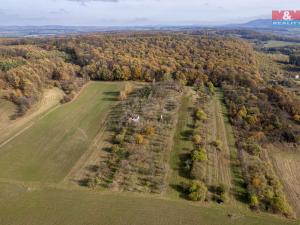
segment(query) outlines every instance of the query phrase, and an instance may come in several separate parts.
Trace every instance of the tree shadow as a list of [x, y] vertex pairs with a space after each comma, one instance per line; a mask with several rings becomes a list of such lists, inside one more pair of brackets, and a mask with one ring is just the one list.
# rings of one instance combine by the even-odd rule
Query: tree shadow
[[86, 187], [88, 186], [89, 179], [88, 178], [85, 178], [81, 179], [77, 181], [78, 185]]
[[183, 185], [177, 184], [170, 184], [170, 187], [178, 193], [179, 193], [179, 197], [186, 200], [189, 200], [185, 189], [184, 189]]
[[192, 135], [193, 134], [193, 130], [192, 129], [190, 130], [185, 130], [181, 132], [180, 133], [180, 134], [182, 138], [182, 140], [188, 141]]
[[[188, 153], [183, 153], [178, 155], [179, 159], [179, 162], [177, 166], [178, 166], [178, 175], [184, 178], [190, 178], [189, 173], [185, 168], [185, 162], [190, 159], [190, 154]], [[186, 150], [188, 150], [187, 148]]]
[[90, 171], [91, 172], [97, 172], [99, 168], [99, 166], [97, 165], [88, 165], [87, 167], [86, 165], [86, 170]]
[[106, 91], [108, 92], [104, 92], [104, 95], [107, 97], [102, 98], [102, 100], [107, 101], [117, 101], [117, 96], [118, 98], [119, 92], [117, 91]]

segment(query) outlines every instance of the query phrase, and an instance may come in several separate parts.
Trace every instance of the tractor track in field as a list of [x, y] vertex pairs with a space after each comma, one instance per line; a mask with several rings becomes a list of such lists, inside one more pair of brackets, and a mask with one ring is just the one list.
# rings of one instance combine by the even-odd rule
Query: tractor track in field
[[[47, 90], [49, 91], [44, 94], [44, 98], [39, 102], [39, 104], [35, 106], [36, 110], [37, 111], [33, 111], [31, 115], [26, 116], [17, 119], [17, 120], [13, 126], [15, 126], [15, 130], [21, 127], [23, 128], [22, 129], [7, 139], [1, 142], [0, 145], [0, 150], [1, 152], [1, 148], [16, 138], [30, 128], [37, 122], [41, 120], [61, 106], [63, 105], [59, 103], [59, 102], [62, 97], [62, 93], [60, 93], [51, 89], [52, 90]], [[82, 92], [88, 85], [90, 83], [86, 83], [80, 90], [70, 102], [64, 104], [68, 104], [74, 101]]]
[[[63, 180], [62, 182], [66, 182], [70, 181], [77, 182], [84, 178], [85, 174], [85, 168], [89, 166], [90, 165], [95, 165], [97, 161], [103, 157], [98, 157], [100, 156], [104, 156], [104, 151], [101, 151], [103, 148], [108, 147], [110, 143], [104, 139], [109, 136], [107, 130], [106, 132], [107, 125], [107, 121], [103, 120], [105, 121], [102, 123], [97, 135], [94, 138], [91, 144], [87, 150], [75, 164], [67, 175]], [[107, 115], [104, 117], [107, 118]]]

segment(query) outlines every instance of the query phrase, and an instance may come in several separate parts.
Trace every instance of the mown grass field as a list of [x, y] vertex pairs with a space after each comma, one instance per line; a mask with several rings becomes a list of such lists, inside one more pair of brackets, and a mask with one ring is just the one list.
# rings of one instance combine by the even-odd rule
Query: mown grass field
[[235, 208], [229, 206], [205, 205], [196, 205], [184, 200], [168, 200], [153, 196], [146, 196], [123, 193], [113, 193], [73, 190], [66, 190], [54, 188], [41, 188], [37, 187], [30, 190], [22, 185], [0, 184], [0, 191], [1, 202], [0, 207], [0, 224], [7, 225], [113, 225], [213, 225], [294, 225], [299, 224], [295, 221], [290, 221], [264, 214], [257, 214]]
[[118, 92], [122, 85], [119, 83], [102, 83], [92, 82], [87, 85], [79, 96], [75, 100], [60, 107], [53, 111], [37, 122], [35, 124], [8, 143], [0, 148], [0, 178], [33, 181], [38, 181], [57, 182], [63, 179], [70, 170], [74, 164], [86, 150], [97, 133], [106, 114], [116, 99]]
[[[224, 117], [222, 109], [220, 102], [219, 96], [216, 94], [210, 101], [207, 105], [207, 109], [209, 117], [207, 123], [205, 125], [207, 132], [207, 142], [206, 147], [208, 155], [207, 176], [207, 180], [210, 185], [216, 185], [223, 184], [230, 189], [231, 185], [231, 180], [230, 157], [230, 150], [228, 145], [227, 134], [224, 121]], [[221, 145], [220, 150], [217, 149], [211, 144], [215, 141], [220, 141]]]
[[277, 47], [291, 46], [300, 45], [300, 43], [290, 42], [281, 41], [277, 41], [269, 40], [271, 41], [267, 41], [264, 45], [264, 47], [268, 48]]
[[190, 134], [193, 132], [191, 127], [193, 124], [192, 112], [192, 108], [194, 104], [195, 98], [195, 93], [190, 89], [186, 89], [181, 101], [181, 105], [179, 109], [178, 122], [177, 121], [176, 131], [174, 135], [174, 145], [171, 154], [169, 162], [170, 164], [171, 172], [169, 180], [169, 185], [168, 194], [172, 197], [176, 198], [180, 196], [180, 192], [178, 192], [178, 188], [182, 182], [188, 182], [187, 174], [185, 174], [182, 170], [183, 165], [183, 161], [186, 159], [193, 148], [193, 144], [189, 139]]
[[288, 198], [294, 209], [294, 210], [298, 217], [300, 216], [300, 203], [299, 205], [300, 199], [300, 156], [299, 151], [282, 152], [281, 150], [272, 145], [270, 148], [269, 154], [271, 157], [274, 168], [276, 172], [279, 176], [284, 187]]

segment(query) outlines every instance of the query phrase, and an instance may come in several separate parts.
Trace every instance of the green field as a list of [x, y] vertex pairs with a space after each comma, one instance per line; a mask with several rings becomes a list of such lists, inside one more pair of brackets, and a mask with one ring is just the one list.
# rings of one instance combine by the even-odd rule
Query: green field
[[18, 180], [57, 182], [63, 179], [67, 174], [75, 163], [85, 151], [93, 139], [101, 128], [105, 113], [107, 113], [110, 107], [114, 102], [121, 86], [120, 83], [98, 83], [94, 82], [88, 84], [77, 99], [58, 108], [47, 115], [21, 134], [5, 145], [0, 148], [0, 178], [4, 178]]
[[277, 41], [269, 40], [271, 41], [267, 41], [264, 45], [264, 47], [268, 48], [277, 47], [292, 46], [300, 45], [300, 43], [293, 42]]
[[145, 196], [123, 193], [113, 193], [73, 190], [65, 190], [54, 188], [36, 188], [32, 187], [30, 190], [22, 185], [16, 185], [0, 184], [0, 191], [1, 200], [0, 209], [0, 224], [7, 225], [113, 225], [213, 225], [295, 225], [299, 223], [283, 219], [264, 214], [257, 214], [235, 208], [229, 206], [207, 205], [200, 205], [192, 204], [184, 200], [169, 200], [149, 195]]
[[192, 108], [194, 103], [193, 98], [194, 94], [191, 89], [186, 89], [181, 101], [181, 105], [179, 111], [178, 120], [176, 130], [174, 137], [174, 145], [173, 150], [171, 153], [170, 162], [170, 166], [172, 170], [171, 175], [169, 181], [170, 187], [167, 193], [172, 197], [179, 197], [181, 193], [177, 191], [177, 190], [182, 182], [187, 182], [189, 181], [183, 171], [183, 162], [190, 153], [193, 148], [193, 143], [187, 138], [192, 131], [191, 127], [193, 123], [192, 112]]

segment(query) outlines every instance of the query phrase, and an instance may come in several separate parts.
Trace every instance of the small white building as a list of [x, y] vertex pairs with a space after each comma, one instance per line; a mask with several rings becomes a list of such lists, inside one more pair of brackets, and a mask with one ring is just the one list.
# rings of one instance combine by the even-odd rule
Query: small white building
[[133, 115], [130, 119], [131, 122], [135, 123], [139, 123], [140, 119], [139, 115]]
[[295, 79], [298, 80], [300, 79], [300, 75], [295, 75]]

